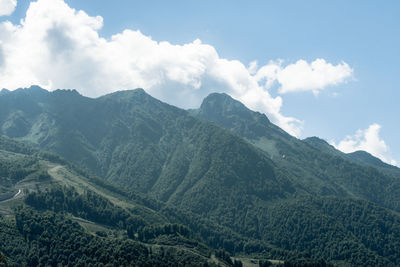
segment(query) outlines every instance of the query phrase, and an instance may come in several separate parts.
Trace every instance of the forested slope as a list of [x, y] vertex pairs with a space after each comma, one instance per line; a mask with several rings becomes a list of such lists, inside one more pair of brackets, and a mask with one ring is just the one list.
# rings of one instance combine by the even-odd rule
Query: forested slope
[[[61, 90], [50, 92], [34, 87], [0, 94], [0, 123], [1, 133], [37, 147], [21, 146], [9, 138], [7, 146], [18, 146], [11, 153], [39, 157], [59, 187], [46, 185], [47, 191], [32, 189], [25, 199], [23, 211], [32, 210], [33, 217], [52, 213], [66, 217], [61, 220], [77, 217], [103, 227], [110, 227], [119, 240], [127, 239], [140, 245], [184, 247], [201, 254], [208, 261], [208, 253], [213, 249], [223, 249], [236, 254], [252, 255], [261, 259], [309, 259], [316, 262], [322, 259], [338, 264], [386, 266], [399, 265], [399, 221], [400, 197], [398, 169], [381, 163], [364, 154], [345, 155], [318, 138], [298, 140], [271, 123], [263, 114], [250, 111], [245, 106], [226, 95], [212, 94], [203, 103], [199, 110], [185, 111], [152, 98], [141, 89], [119, 92], [94, 99], [83, 97], [77, 91]], [[7, 171], [4, 186], [12, 187], [19, 183], [18, 179], [13, 182]], [[37, 148], [53, 152], [67, 159], [42, 151]], [[34, 165], [18, 165], [20, 169], [30, 168]]]
[[269, 121], [265, 115], [250, 110], [241, 103], [233, 99], [228, 95], [214, 93], [205, 98], [199, 110], [192, 110], [191, 113], [198, 117], [215, 123], [241, 136], [267, 154], [276, 165], [278, 169], [284, 170], [290, 174], [288, 177], [296, 188], [302, 188], [312, 195], [361, 198], [400, 212], [400, 169], [382, 162], [366, 152], [358, 152], [347, 154], [340, 152], [323, 140], [316, 137], [301, 140], [289, 135], [281, 129]]

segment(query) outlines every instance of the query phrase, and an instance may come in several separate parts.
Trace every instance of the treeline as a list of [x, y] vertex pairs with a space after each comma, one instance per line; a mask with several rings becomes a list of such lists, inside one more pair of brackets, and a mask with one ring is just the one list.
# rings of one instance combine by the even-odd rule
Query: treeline
[[27, 195], [25, 199], [25, 203], [40, 210], [50, 210], [54, 212], [61, 213], [67, 212], [79, 217], [90, 220], [94, 222], [110, 226], [122, 230], [126, 230], [129, 238], [145, 242], [157, 243], [156, 238], [163, 235], [171, 236], [178, 235], [184, 237], [190, 242], [198, 246], [199, 244], [198, 240], [190, 240], [195, 239], [188, 227], [177, 223], [170, 223], [166, 222], [161, 224], [154, 224], [147, 222], [140, 216], [133, 214], [129, 211], [115, 205], [107, 199], [92, 191], [87, 190], [80, 195], [74, 188], [65, 186], [56, 186], [41, 192], [33, 192]]
[[283, 267], [332, 267], [335, 266], [331, 263], [324, 261], [326, 260], [321, 259], [301, 258], [292, 258], [294, 259], [289, 259], [284, 262]]
[[62, 215], [50, 211], [38, 212], [29, 208], [21, 208], [16, 211], [15, 224], [0, 218], [0, 251], [4, 253], [7, 266], [125, 266], [201, 266], [208, 260], [204, 257], [171, 248], [160, 251], [152, 250], [141, 244], [129, 239], [103, 238], [86, 233], [80, 225], [67, 219]]
[[[31, 192], [25, 199], [25, 203], [38, 209], [44, 209], [51, 210], [55, 212], [68, 212], [76, 216], [111, 226], [117, 226], [121, 228], [126, 228], [126, 221], [131, 215], [125, 210], [115, 205], [105, 198], [89, 190], [85, 190], [83, 194], [79, 194], [74, 188], [65, 186], [56, 186], [41, 192]], [[132, 217], [130, 221], [133, 221]]]
[[3, 184], [7, 181], [12, 184], [14, 184], [23, 179], [29, 175], [39, 170], [40, 168], [36, 159], [28, 156], [23, 156], [22, 158], [14, 159], [16, 160], [11, 159], [5, 160], [0, 160], [0, 171], [1, 183]]
[[50, 161], [54, 163], [57, 163], [66, 165], [70, 165], [66, 160], [59, 156], [53, 153], [45, 151], [39, 150], [39, 149], [20, 142], [14, 140], [5, 136], [0, 136], [0, 150], [4, 150], [10, 152], [22, 154], [32, 156], [32, 158], [38, 159], [42, 159]]
[[346, 262], [355, 266], [400, 266], [400, 216], [388, 210], [366, 201], [325, 197], [303, 197], [287, 201], [271, 207], [268, 211], [263, 214], [265, 223], [262, 229], [264, 239], [280, 248], [309, 255], [331, 261]]
[[6, 199], [11, 198], [16, 192], [15, 185], [20, 181], [24, 179], [30, 180], [43, 181], [50, 178], [46, 170], [42, 168], [42, 167], [37, 159], [33, 157], [24, 155], [20, 155], [16, 156], [7, 154], [3, 155], [0, 152], [0, 201]]
[[265, 258], [285, 260], [306, 258], [311, 255], [316, 258], [332, 261], [343, 261], [356, 265], [366, 263], [376, 266], [397, 266], [399, 257], [398, 252], [400, 248], [400, 217], [369, 202], [339, 199], [335, 198], [303, 197], [272, 206], [263, 216], [264, 226], [259, 230], [263, 232], [263, 238], [276, 247], [275, 248], [260, 240], [252, 239], [239, 235], [231, 230], [190, 212], [179, 211], [171, 207], [165, 206], [159, 210], [166, 218], [165, 222], [156, 224], [113, 204], [108, 200], [89, 190], [79, 195], [73, 188], [63, 186], [53, 188], [43, 192], [32, 193], [27, 196], [26, 203], [38, 209], [45, 209], [57, 212], [68, 212], [80, 217], [121, 229], [126, 229], [128, 237], [138, 241], [157, 244], [161, 240], [173, 240], [179, 238], [178, 243], [184, 239], [195, 246], [200, 246], [201, 241], [214, 249], [222, 249], [233, 254], [241, 253], [261, 255]]
[[202, 218], [198, 215], [189, 212], [179, 211], [176, 208], [165, 206], [158, 211], [165, 216], [166, 220], [163, 222], [154, 223], [150, 217], [147, 222], [140, 214], [133, 214], [131, 210], [127, 210], [115, 205], [107, 199], [92, 191], [87, 190], [80, 194], [72, 187], [62, 186], [56, 186], [44, 191], [32, 192], [26, 196], [25, 203], [39, 210], [48, 210], [59, 213], [67, 212], [79, 217], [122, 230], [126, 230], [129, 238], [144, 242], [156, 243], [161, 242], [159, 237], [164, 235], [168, 236], [168, 242], [173, 243], [174, 235], [184, 239], [176, 242], [185, 242], [201, 249], [203, 243], [214, 249], [223, 249], [228, 252], [233, 254], [240, 253], [261, 253], [269, 258], [280, 259], [284, 259], [298, 255], [283, 249], [273, 248], [260, 240], [252, 239], [242, 236], [225, 227], [219, 225], [209, 220]]
[[215, 257], [222, 261], [230, 266], [238, 267], [242, 267], [243, 265], [243, 263], [239, 260], [236, 259], [232, 261], [232, 259], [229, 253], [222, 249], [219, 249], [215, 251]]
[[[137, 234], [137, 239], [141, 241], [148, 241], [157, 237], [161, 235], [180, 235], [184, 237], [191, 238], [191, 234], [189, 229], [186, 226], [178, 224], [166, 224], [162, 225], [154, 225], [142, 227], [139, 227], [135, 229]], [[132, 224], [129, 224], [128, 229], [127, 227], [128, 236], [132, 238], [136, 238], [134, 229], [132, 229]]]
[[259, 260], [259, 267], [269, 267], [273, 266], [284, 267], [333, 267], [334, 265], [322, 259], [318, 259], [306, 258], [303, 257], [299, 258], [291, 258], [286, 260], [282, 263], [278, 263], [274, 264], [270, 261], [266, 260]]
[[169, 206], [164, 206], [159, 212], [167, 217], [171, 221], [180, 223], [188, 227], [193, 235], [212, 248], [217, 249], [222, 249], [234, 255], [238, 253], [261, 253], [269, 257], [282, 259], [296, 255], [288, 251], [281, 249], [272, 247], [260, 240], [250, 238], [240, 234], [227, 227], [221, 225], [197, 214], [195, 214], [186, 210], [177, 210], [176, 208]]
[[5, 136], [1, 135], [0, 138], [0, 149], [16, 153], [18, 153], [30, 155], [33, 154], [35, 151], [39, 151], [21, 142], [19, 142]]

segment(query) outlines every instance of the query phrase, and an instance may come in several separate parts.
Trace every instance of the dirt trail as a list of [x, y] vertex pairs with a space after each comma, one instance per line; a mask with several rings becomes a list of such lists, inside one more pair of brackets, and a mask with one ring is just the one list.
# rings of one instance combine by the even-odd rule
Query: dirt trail
[[19, 198], [23, 196], [23, 194], [22, 189], [18, 189], [18, 191], [14, 196], [4, 200], [0, 201], [0, 204], [3, 203]]

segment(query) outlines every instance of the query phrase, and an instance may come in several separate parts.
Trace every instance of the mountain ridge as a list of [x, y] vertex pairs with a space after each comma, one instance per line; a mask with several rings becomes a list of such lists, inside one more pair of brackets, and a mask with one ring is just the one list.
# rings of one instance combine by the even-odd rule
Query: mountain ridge
[[[397, 235], [398, 216], [389, 214], [398, 212], [400, 208], [400, 179], [396, 170], [387, 171], [383, 168], [361, 163], [336, 150], [320, 139], [300, 140], [288, 134], [268, 120], [265, 115], [249, 110], [241, 103], [224, 94], [211, 94], [198, 110], [186, 111], [159, 101], [141, 90], [122, 91], [97, 98], [88, 98], [69, 90], [49, 92], [39, 91], [34, 98], [22, 90], [16, 93], [10, 92], [0, 96], [0, 133], [56, 153], [102, 178], [113, 185], [134, 194], [138, 193], [155, 199], [164, 205], [208, 220], [213, 224], [253, 240], [249, 243], [235, 239], [221, 240], [210, 236], [211, 242], [232, 252], [260, 253], [264, 250], [271, 251], [271, 246], [300, 255], [302, 253], [338, 262], [343, 261], [354, 264], [377, 261], [381, 266], [400, 264], [400, 256], [391, 251], [400, 251], [392, 236], [380, 231], [381, 221], [377, 221], [375, 215], [380, 214], [388, 218], [388, 229]], [[357, 232], [358, 227], [370, 227], [371, 231], [383, 235], [390, 244], [387, 248], [367, 234]], [[351, 242], [352, 256], [341, 253], [349, 243], [345, 242]], [[358, 216], [361, 211], [365, 216]]]
[[[355, 196], [378, 203], [387, 207], [399, 210], [397, 192], [395, 188], [399, 187], [400, 171], [397, 167], [389, 168], [385, 165], [376, 165], [379, 160], [368, 154], [369, 162], [356, 158], [351, 154], [346, 154], [336, 149], [324, 140], [317, 137], [311, 137], [301, 140], [282, 132], [280, 128], [270, 123], [261, 123], [256, 120], [261, 114], [250, 110], [243, 105], [235, 104], [236, 100], [227, 95], [214, 94], [205, 99], [198, 110], [191, 111], [194, 115], [215, 123], [237, 134], [264, 152], [282, 169], [291, 169], [292, 173], [296, 173], [301, 182], [301, 186], [323, 195]], [[382, 192], [389, 191], [391, 196], [395, 196], [396, 200], [389, 198], [378, 199], [372, 191], [373, 188]], [[240, 106], [239, 112], [235, 112], [232, 107]], [[348, 169], [347, 173], [341, 173], [340, 169]], [[223, 116], [227, 111], [234, 116]], [[222, 97], [224, 101], [215, 100]], [[298, 179], [291, 181], [297, 183]]]
[[[192, 117], [185, 111], [161, 102], [151, 97], [142, 90], [118, 92], [94, 99], [89, 99], [69, 91], [54, 91], [43, 98], [44, 105], [34, 107], [45, 111], [41, 112], [49, 117], [53, 126], [47, 141], [36, 143], [43, 148], [55, 152], [79, 164], [83, 162], [85, 166], [93, 171], [104, 169], [98, 175], [112, 177], [115, 182], [135, 187], [140, 191], [152, 194], [151, 190], [157, 192], [157, 197], [175, 202], [182, 198], [190, 188], [203, 185], [197, 183], [200, 177], [196, 178], [197, 173], [208, 177], [212, 171], [209, 159], [214, 157], [203, 158], [202, 153], [214, 153], [216, 148], [224, 150], [239, 146], [241, 151], [248, 151], [257, 157], [262, 157], [251, 147], [244, 143], [240, 139], [220, 128]], [[197, 141], [205, 145], [216, 138], [220, 143], [231, 142], [232, 145], [225, 146], [215, 143], [214, 147], [204, 150], [203, 145], [196, 145]], [[163, 164], [183, 164], [187, 167], [171, 170]], [[142, 159], [155, 166], [140, 170], [143, 164]], [[171, 175], [178, 178], [177, 182], [163, 182], [164, 177], [169, 181]], [[129, 168], [125, 165], [118, 167], [121, 161], [129, 164], [130, 160], [135, 167]], [[193, 158], [199, 163], [192, 164], [192, 160], [188, 161], [180, 160], [186, 157]], [[139, 158], [128, 151], [135, 150], [139, 153]], [[138, 178], [128, 180], [124, 178], [134, 175]], [[60, 98], [64, 99], [64, 104], [59, 104]], [[219, 171], [212, 175], [220, 176]], [[140, 178], [136, 173], [142, 172]], [[182, 146], [181, 142], [189, 144]], [[107, 165], [112, 167], [107, 171]], [[42, 114], [36, 116], [41, 119]], [[112, 153], [106, 152], [110, 148]], [[122, 155], [127, 152], [127, 157]], [[55, 102], [57, 106], [51, 106]], [[34, 126], [39, 123], [35, 121]], [[186, 169], [186, 173], [181, 172]]]

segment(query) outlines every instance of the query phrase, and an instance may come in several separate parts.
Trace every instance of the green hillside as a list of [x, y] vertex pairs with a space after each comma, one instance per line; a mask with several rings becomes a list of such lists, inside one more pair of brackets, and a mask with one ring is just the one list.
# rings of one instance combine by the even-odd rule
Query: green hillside
[[[117, 256], [119, 264], [133, 263], [145, 266], [162, 265], [200, 265], [206, 262], [211, 265], [224, 262], [214, 256], [214, 249], [226, 248], [234, 253], [235, 244], [239, 245], [235, 252], [242, 252], [246, 244], [256, 244], [260, 249], [269, 250], [268, 257], [286, 258], [294, 253], [276, 249], [266, 243], [244, 236], [190, 212], [182, 212], [178, 209], [140, 194], [119, 189], [104, 181], [83, 171], [59, 157], [5, 137], [0, 137], [0, 172], [4, 173], [9, 170], [15, 170], [22, 175], [11, 186], [7, 185], [11, 192], [0, 201], [0, 232], [4, 233], [1, 238], [0, 252], [4, 254], [8, 263], [12, 266], [43, 264], [51, 264], [58, 260], [74, 265], [99, 261], [100, 254], [106, 253], [107, 257], [101, 259], [102, 263], [113, 262]], [[119, 251], [107, 252], [109, 246], [128, 246], [131, 251], [127, 256], [122, 258]], [[56, 235], [52, 231], [71, 231], [72, 238], [58, 239], [51, 241], [51, 236]], [[87, 249], [104, 251], [94, 257], [86, 253]], [[82, 247], [72, 258], [70, 249], [74, 247]], [[82, 236], [91, 240], [89, 245], [81, 243]], [[64, 252], [63, 242], [67, 242], [70, 247]], [[37, 251], [43, 249], [47, 251], [36, 255]], [[52, 248], [49, 253], [48, 246], [49, 241]], [[2, 176], [1, 182], [8, 183]], [[50, 226], [50, 230], [42, 232]], [[36, 259], [31, 262], [33, 255]], [[121, 248], [121, 254], [125, 251]], [[228, 255], [225, 251], [222, 255]]]
[[[396, 266], [400, 264], [399, 222], [400, 200], [400, 178], [398, 169], [374, 160], [371, 155], [343, 154], [319, 138], [296, 139], [271, 123], [265, 115], [251, 111], [239, 102], [224, 94], [213, 94], [206, 98], [198, 110], [187, 111], [171, 106], [151, 97], [142, 89], [118, 92], [94, 99], [84, 97], [74, 90], [58, 90], [51, 93], [37, 87], [10, 92], [4, 91], [0, 96], [0, 127], [5, 145], [7, 152], [40, 159], [38, 165], [14, 165], [21, 169], [41, 167], [36, 172], [48, 174], [46, 182], [29, 182], [25, 191], [22, 214], [32, 214], [33, 222], [55, 214], [78, 224], [87, 232], [107, 239], [111, 236], [150, 248], [171, 247], [178, 253], [200, 254], [193, 262], [214, 262], [215, 255], [226, 261], [229, 257], [221, 249], [240, 257], [264, 261], [268, 259], [307, 263], [328, 261], [340, 265]], [[12, 180], [7, 172], [3, 190], [10, 198], [24, 183], [25, 175], [19, 180]], [[22, 145], [14, 140], [22, 141], [31, 146]]]
[[215, 123], [242, 137], [260, 149], [273, 160], [278, 169], [283, 169], [296, 177], [291, 182], [296, 184], [295, 188], [302, 188], [312, 195], [361, 198], [400, 212], [400, 169], [384, 163], [365, 152], [357, 152], [349, 154], [345, 154], [337, 150], [325, 141], [316, 137], [301, 140], [289, 135], [268, 120], [265, 115], [247, 109], [244, 105], [225, 94], [212, 94], [205, 98], [199, 110], [192, 110], [191, 113], [198, 117]]
[[[96, 99], [91, 99], [81, 96], [75, 91], [56, 91], [52, 93], [36, 88], [32, 88], [9, 93], [0, 98], [0, 102], [29, 102], [19, 109], [11, 108], [7, 111], [11, 114], [18, 114], [26, 123], [26, 135], [17, 138], [32, 143], [46, 150], [54, 152], [115, 184], [123, 187], [130, 191], [139, 191], [160, 200], [200, 214], [219, 216], [222, 211], [215, 213], [218, 208], [231, 206], [230, 194], [238, 196], [249, 194], [256, 195], [264, 200], [281, 198], [295, 191], [286, 177], [276, 170], [271, 160], [240, 138], [212, 124], [195, 118], [187, 112], [161, 102], [148, 95], [141, 89], [119, 92]], [[9, 133], [4, 125], [16, 125], [15, 116], [7, 115], [2, 123], [3, 134]], [[21, 109], [26, 106], [32, 110]], [[225, 195], [224, 199], [215, 199]], [[35, 136], [46, 136], [39, 139]]]
[[[170, 214], [171, 220], [164, 215], [136, 201], [145, 202], [140, 196], [133, 197], [94, 177], [85, 177], [78, 173], [85, 173], [68, 164], [62, 166], [59, 162], [67, 163], [58, 157], [4, 137], [0, 137], [0, 180], [2, 189], [8, 190], [0, 201], [0, 251], [9, 266], [41, 266], [57, 264], [79, 266], [87, 266], [88, 264], [109, 263], [125, 266], [140, 265], [140, 266], [201, 265], [207, 262], [212, 265], [213, 261], [210, 257], [212, 250], [198, 240], [202, 238], [193, 234], [189, 228], [177, 222]], [[51, 162], [48, 158], [55, 158], [57, 162]]]

